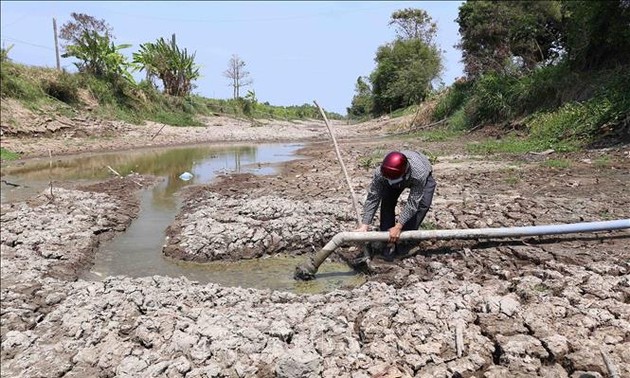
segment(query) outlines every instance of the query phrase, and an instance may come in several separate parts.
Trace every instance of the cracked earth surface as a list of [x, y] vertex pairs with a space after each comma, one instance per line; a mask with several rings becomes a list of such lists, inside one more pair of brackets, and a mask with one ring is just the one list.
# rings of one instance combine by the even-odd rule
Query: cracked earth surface
[[[55, 188], [53, 199], [42, 195], [27, 202], [2, 205], [2, 264], [2, 377], [62, 376], [279, 377], [630, 377], [630, 231], [621, 231], [495, 240], [425, 241], [416, 244], [410, 254], [388, 263], [375, 255], [373, 275], [359, 288], [312, 295], [227, 287], [156, 276], [144, 278], [110, 277], [98, 283], [77, 278], [88, 268], [100, 241], [126, 229], [137, 212], [137, 182], [149, 187], [157, 178], [132, 176], [81, 188]], [[340, 148], [359, 202], [363, 201], [377, 157], [391, 149], [416, 148], [436, 156], [434, 176], [439, 186], [425, 224], [438, 229], [521, 226], [630, 218], [630, 150], [626, 147], [569, 154], [485, 156], [468, 156], [465, 146], [483, 135], [469, 135], [443, 142], [427, 142], [421, 135], [381, 138], [384, 128], [358, 126], [355, 133], [340, 129]], [[184, 206], [169, 230], [164, 253], [175, 258], [198, 261], [257, 258], [279, 254], [296, 254], [306, 257], [340, 231], [354, 230], [355, 224], [351, 199], [330, 141], [309, 143], [300, 153], [308, 158], [286, 164], [280, 173], [272, 176], [226, 175], [209, 185], [188, 188], [183, 194]], [[359, 246], [344, 246], [330, 258], [343, 261], [357, 255]], [[554, 160], [569, 162], [567, 168], [555, 168]]]

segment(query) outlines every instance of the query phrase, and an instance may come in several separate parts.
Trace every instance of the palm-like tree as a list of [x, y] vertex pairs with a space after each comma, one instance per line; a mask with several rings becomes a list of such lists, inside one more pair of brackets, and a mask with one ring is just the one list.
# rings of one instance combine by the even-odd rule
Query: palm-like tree
[[66, 47], [66, 52], [61, 56], [65, 58], [70, 57], [78, 58], [79, 62], [74, 63], [80, 72], [84, 72], [92, 74], [98, 77], [123, 77], [133, 83], [133, 78], [128, 70], [131, 65], [120, 51], [121, 50], [132, 46], [128, 44], [115, 45], [108, 35], [102, 35], [93, 31], [85, 31], [76, 43]]
[[176, 96], [183, 96], [189, 94], [192, 89], [192, 82], [200, 77], [199, 68], [194, 62], [195, 54], [189, 54], [186, 49], [180, 49], [173, 40], [172, 42], [166, 42], [163, 38], [159, 38], [155, 43], [147, 43], [140, 45], [140, 50], [133, 54], [133, 62], [139, 65], [139, 71], [145, 70], [149, 79], [158, 78], [162, 81], [165, 93]]

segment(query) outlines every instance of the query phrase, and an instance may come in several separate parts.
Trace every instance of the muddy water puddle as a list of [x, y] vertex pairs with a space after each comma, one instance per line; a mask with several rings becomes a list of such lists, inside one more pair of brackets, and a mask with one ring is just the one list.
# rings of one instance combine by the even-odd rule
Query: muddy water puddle
[[88, 183], [108, 179], [115, 171], [124, 176], [133, 173], [158, 176], [164, 178], [158, 184], [140, 193], [140, 212], [126, 232], [103, 244], [96, 256], [94, 265], [84, 278], [89, 279], [100, 279], [111, 276], [143, 277], [157, 275], [176, 277], [184, 276], [191, 280], [203, 283], [213, 282], [228, 286], [263, 288], [300, 292], [325, 292], [336, 288], [357, 286], [363, 282], [362, 278], [344, 264], [324, 263], [319, 271], [318, 279], [312, 282], [300, 282], [293, 280], [293, 270], [305, 257], [278, 257], [231, 263], [220, 262], [204, 264], [185, 263], [165, 258], [161, 252], [164, 241], [166, 227], [173, 222], [181, 204], [177, 194], [179, 190], [188, 185], [209, 183], [219, 175], [230, 173], [250, 173], [258, 175], [274, 175], [281, 164], [299, 158], [295, 152], [304, 145], [298, 144], [264, 144], [266, 145], [198, 146], [134, 151], [52, 159], [39, 159], [2, 167], [2, 179], [21, 187], [2, 187], [2, 202], [8, 202], [25, 200], [46, 190], [51, 180], [55, 183]]

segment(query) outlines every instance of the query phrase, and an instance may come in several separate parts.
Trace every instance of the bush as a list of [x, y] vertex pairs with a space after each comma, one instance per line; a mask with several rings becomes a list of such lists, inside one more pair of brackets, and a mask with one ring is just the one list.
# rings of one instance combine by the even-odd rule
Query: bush
[[44, 93], [38, 81], [31, 78], [27, 74], [28, 70], [21, 66], [7, 61], [0, 64], [0, 92], [2, 96], [4, 96], [27, 101], [33, 101], [44, 97]]
[[471, 93], [471, 82], [456, 82], [449, 88], [445, 92], [440, 95], [436, 106], [432, 116], [432, 121], [438, 121], [453, 115], [463, 107]]
[[473, 84], [473, 96], [467, 104], [467, 114], [471, 117], [468, 124], [475, 126], [485, 123], [494, 123], [500, 121], [505, 121], [511, 119], [515, 112], [513, 97], [518, 80], [514, 77], [492, 73], [481, 77]]
[[599, 127], [615, 117], [615, 106], [610, 100], [604, 97], [598, 97], [584, 103], [580, 103], [574, 102], [566, 104], [560, 108], [552, 112], [539, 113], [533, 116], [528, 122], [530, 129], [530, 136], [535, 140], [544, 141], [551, 147], [557, 148], [558, 144], [565, 143], [576, 146], [583, 146], [590, 142], [597, 137]]

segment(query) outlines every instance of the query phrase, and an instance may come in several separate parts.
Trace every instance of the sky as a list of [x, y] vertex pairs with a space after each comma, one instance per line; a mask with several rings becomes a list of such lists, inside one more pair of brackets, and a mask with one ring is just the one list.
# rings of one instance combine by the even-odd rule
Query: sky
[[[193, 92], [205, 97], [229, 99], [232, 95], [230, 80], [223, 76], [234, 53], [244, 61], [254, 84], [240, 91], [254, 90], [258, 101], [280, 106], [311, 104], [315, 101], [326, 110], [345, 115], [354, 94], [356, 80], [360, 76], [368, 76], [375, 68], [374, 58], [378, 47], [394, 40], [396, 30], [388, 25], [392, 12], [406, 8], [423, 8], [438, 25], [437, 44], [443, 50], [444, 68], [441, 80], [447, 86], [463, 75], [461, 51], [453, 47], [459, 42], [458, 26], [455, 20], [462, 1], [206, 1], [189, 2], [150, 1], [4, 1], [0, 2], [0, 41], [4, 49], [12, 45], [8, 58], [26, 65], [56, 67], [53, 21], [55, 17], [58, 31], [69, 20], [71, 12], [84, 13], [107, 22], [112, 27], [116, 44], [130, 43], [132, 47], [122, 51], [128, 58], [143, 43], [154, 42], [161, 37], [168, 39], [175, 33], [178, 46], [196, 54], [196, 62], [200, 67], [201, 76]], [[72, 58], [61, 58], [61, 66], [71, 72], [75, 70]], [[133, 75], [140, 80], [144, 74]]]

